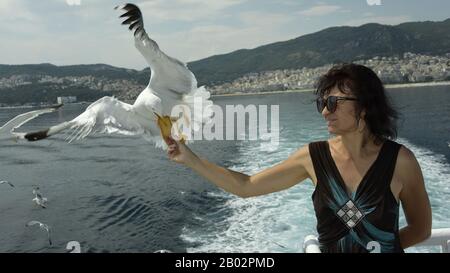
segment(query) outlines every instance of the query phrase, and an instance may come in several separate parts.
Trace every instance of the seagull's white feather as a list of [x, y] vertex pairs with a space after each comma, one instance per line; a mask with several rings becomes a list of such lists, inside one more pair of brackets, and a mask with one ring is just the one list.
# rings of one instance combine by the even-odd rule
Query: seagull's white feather
[[148, 105], [151, 105], [151, 101], [147, 100], [147, 103], [135, 106], [120, 101], [113, 97], [104, 97], [89, 105], [82, 114], [71, 120], [51, 127], [46, 130], [40, 132], [27, 134], [25, 137], [31, 140], [39, 140], [39, 135], [36, 139], [32, 139], [34, 135], [38, 134], [47, 137], [68, 129], [72, 130], [67, 140], [70, 142], [84, 138], [93, 133], [121, 134], [124, 135], [147, 135], [146, 137], [156, 141], [159, 133], [159, 129], [156, 124], [154, 115]]
[[105, 133], [109, 134], [136, 135], [148, 134], [152, 136], [158, 136], [159, 130], [153, 118], [153, 114], [142, 106], [140, 107], [135, 107], [111, 97], [105, 97], [90, 105], [83, 113], [67, 124], [78, 132], [72, 136], [71, 141], [76, 138], [81, 139], [93, 132]]
[[160, 49], [156, 42], [150, 38], [145, 32], [142, 36], [135, 36], [135, 46], [144, 57], [149, 65], [151, 70], [151, 76], [149, 86], [154, 92], [161, 95], [164, 93], [171, 95], [180, 100], [183, 94], [187, 94], [197, 89], [197, 82], [192, 72], [187, 67], [185, 64], [178, 60], [168, 56], [163, 52]]

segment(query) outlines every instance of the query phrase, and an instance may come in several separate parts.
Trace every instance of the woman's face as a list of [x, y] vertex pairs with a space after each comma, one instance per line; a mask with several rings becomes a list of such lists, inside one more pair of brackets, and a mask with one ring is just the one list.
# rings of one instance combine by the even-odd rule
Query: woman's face
[[[348, 100], [338, 100], [336, 109], [333, 113], [329, 112], [328, 108], [326, 107], [322, 110], [322, 114], [326, 121], [329, 133], [337, 135], [341, 135], [352, 132], [356, 131], [358, 128], [356, 117], [356, 101]], [[333, 87], [328, 95], [324, 95], [324, 100], [329, 96], [336, 96], [354, 98], [355, 96], [351, 94], [351, 92], [344, 93], [337, 88], [338, 87]], [[360, 126], [364, 124], [362, 119], [360, 121]]]

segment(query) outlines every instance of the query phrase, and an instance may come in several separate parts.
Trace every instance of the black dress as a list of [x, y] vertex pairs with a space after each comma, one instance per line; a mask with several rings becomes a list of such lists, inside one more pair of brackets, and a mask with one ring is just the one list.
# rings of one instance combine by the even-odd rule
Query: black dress
[[314, 142], [309, 144], [309, 149], [317, 180], [317, 185], [312, 197], [317, 220], [317, 229], [319, 237], [320, 248], [322, 252], [368, 252], [372, 250], [383, 252], [403, 252], [399, 239], [399, 205], [392, 193], [390, 186], [396, 163], [397, 156], [401, 145], [391, 140], [386, 140], [383, 144], [376, 159], [362, 179], [356, 191], [349, 195], [344, 182], [332, 157], [329, 146], [327, 141]]

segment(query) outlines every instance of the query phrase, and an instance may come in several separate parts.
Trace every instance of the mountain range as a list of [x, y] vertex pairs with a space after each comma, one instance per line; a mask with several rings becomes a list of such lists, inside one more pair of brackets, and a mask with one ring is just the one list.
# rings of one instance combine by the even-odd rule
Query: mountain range
[[[328, 64], [368, 59], [375, 57], [389, 57], [396, 56], [400, 58], [407, 52], [431, 55], [442, 55], [450, 52], [450, 19], [442, 21], [409, 22], [393, 26], [371, 23], [356, 27], [343, 26], [328, 28], [318, 32], [302, 36], [289, 40], [265, 45], [252, 49], [241, 49], [227, 54], [217, 55], [188, 63], [188, 66], [197, 77], [199, 85], [213, 86], [232, 81], [249, 73], [286, 69], [312, 68]], [[47, 64], [13, 65], [0, 65], [0, 104], [23, 103], [52, 100], [59, 96], [68, 94], [77, 96], [82, 100], [92, 100], [106, 94], [113, 94], [119, 97], [131, 99], [139, 93], [140, 89], [148, 83], [150, 72], [149, 68], [140, 71], [116, 67], [105, 64], [58, 66]], [[128, 86], [132, 86], [132, 92], [126, 90]]]

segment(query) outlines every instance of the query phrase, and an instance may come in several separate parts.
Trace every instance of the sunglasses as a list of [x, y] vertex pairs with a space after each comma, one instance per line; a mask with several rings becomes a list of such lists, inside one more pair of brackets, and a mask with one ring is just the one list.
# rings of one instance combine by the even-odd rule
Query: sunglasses
[[321, 98], [316, 99], [316, 104], [318, 112], [321, 113], [326, 106], [328, 110], [331, 113], [335, 112], [337, 108], [337, 102], [340, 100], [347, 100], [356, 101], [359, 99], [349, 97], [333, 96], [329, 96], [325, 99]]

